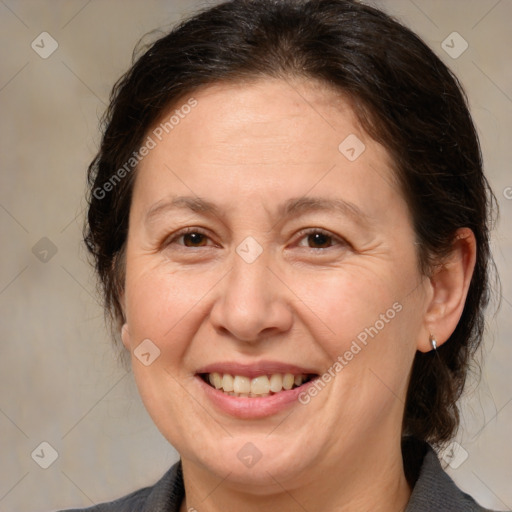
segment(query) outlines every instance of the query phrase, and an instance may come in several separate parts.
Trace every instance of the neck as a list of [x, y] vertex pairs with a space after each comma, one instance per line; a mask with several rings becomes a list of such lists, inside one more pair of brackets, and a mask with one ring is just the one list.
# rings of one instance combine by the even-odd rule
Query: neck
[[274, 490], [266, 493], [256, 492], [235, 485], [229, 480], [229, 476], [223, 479], [215, 476], [203, 468], [188, 460], [182, 459], [186, 496], [180, 511], [221, 512], [228, 510], [244, 510], [244, 512], [281, 512], [285, 510], [289, 512], [318, 512], [328, 510], [334, 512], [359, 512], [363, 510], [372, 510], [372, 512], [393, 512], [405, 510], [411, 494], [411, 490], [405, 477], [399, 440], [394, 446], [384, 449], [379, 442], [367, 443], [364, 450], [346, 454], [345, 461], [334, 464], [315, 464], [309, 475], [298, 475], [296, 482], [280, 482], [278, 477], [272, 476]]

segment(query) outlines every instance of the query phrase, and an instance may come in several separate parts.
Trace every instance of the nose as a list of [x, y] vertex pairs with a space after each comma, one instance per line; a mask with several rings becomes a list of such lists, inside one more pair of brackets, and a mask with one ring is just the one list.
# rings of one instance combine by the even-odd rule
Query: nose
[[289, 297], [290, 292], [278, 275], [278, 273], [263, 254], [252, 263], [248, 263], [235, 253], [233, 257], [233, 266], [217, 291], [218, 295], [210, 313], [210, 320], [217, 331], [222, 334], [230, 333], [236, 340], [253, 344], [265, 338], [285, 332], [291, 328], [293, 320], [293, 315]]

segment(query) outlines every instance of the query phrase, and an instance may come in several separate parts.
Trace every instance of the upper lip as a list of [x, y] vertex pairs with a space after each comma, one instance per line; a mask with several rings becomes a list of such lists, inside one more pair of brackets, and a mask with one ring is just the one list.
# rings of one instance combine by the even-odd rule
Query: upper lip
[[249, 364], [244, 364], [232, 361], [228, 361], [213, 363], [209, 364], [198, 369], [196, 373], [199, 374], [214, 373], [244, 376], [253, 378], [264, 375], [281, 374], [289, 373], [295, 375], [307, 374], [310, 375], [318, 375], [315, 371], [310, 368], [301, 367], [296, 365], [274, 361], [267, 361], [263, 360]]

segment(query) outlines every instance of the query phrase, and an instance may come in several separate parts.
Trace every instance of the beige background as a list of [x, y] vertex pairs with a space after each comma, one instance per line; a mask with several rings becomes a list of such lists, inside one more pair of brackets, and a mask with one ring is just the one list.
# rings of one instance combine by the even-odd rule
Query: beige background
[[[130, 64], [132, 48], [143, 34], [158, 27], [165, 28], [206, 2], [183, 0], [122, 1], [118, 0], [0, 0], [0, 53], [1, 169], [0, 202], [1, 256], [0, 281], [0, 512], [42, 511], [107, 501], [157, 480], [178, 456], [152, 424], [139, 399], [131, 376], [116, 363], [95, 293], [95, 283], [80, 242], [84, 202], [85, 170], [99, 141], [98, 122], [113, 83]], [[485, 362], [478, 392], [473, 385], [465, 398], [464, 424], [457, 440], [462, 447], [448, 469], [458, 484], [484, 505], [501, 510], [512, 509], [512, 447], [510, 439], [512, 420], [512, 282], [511, 275], [512, 243], [511, 230], [512, 198], [510, 163], [512, 159], [512, 94], [511, 37], [512, 0], [385, 0], [376, 2], [418, 32], [458, 75], [466, 87], [481, 140], [488, 175], [500, 203], [501, 221], [494, 237], [494, 249], [503, 284], [503, 304], [498, 316], [490, 317]], [[454, 60], [441, 47], [441, 42], [455, 30], [470, 44], [462, 55]], [[45, 30], [58, 42], [58, 49], [44, 60], [31, 47], [31, 42]], [[32, 453], [44, 440], [58, 452], [58, 458], [47, 470], [39, 467], [41, 448]], [[51, 451], [45, 447], [45, 462]]]

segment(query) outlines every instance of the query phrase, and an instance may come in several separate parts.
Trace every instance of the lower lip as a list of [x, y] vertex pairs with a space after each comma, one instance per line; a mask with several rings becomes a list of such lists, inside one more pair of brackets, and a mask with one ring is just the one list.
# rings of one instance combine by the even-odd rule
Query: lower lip
[[301, 405], [297, 398], [301, 393], [306, 392], [308, 387], [314, 383], [314, 380], [291, 390], [285, 390], [269, 396], [260, 398], [238, 397], [229, 395], [209, 385], [200, 377], [196, 374], [196, 378], [207, 396], [217, 408], [230, 415], [242, 419], [256, 419], [270, 416], [282, 411], [295, 403]]

